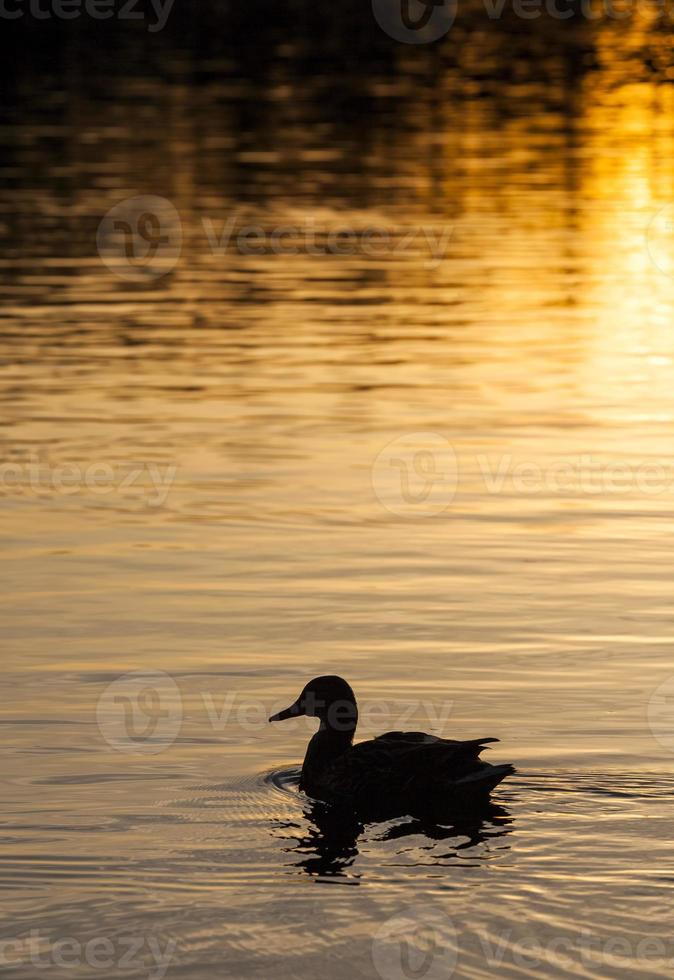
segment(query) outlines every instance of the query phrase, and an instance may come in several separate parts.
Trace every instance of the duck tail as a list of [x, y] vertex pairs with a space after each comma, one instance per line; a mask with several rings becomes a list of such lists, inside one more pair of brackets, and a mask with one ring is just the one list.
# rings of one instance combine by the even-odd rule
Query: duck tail
[[456, 788], [474, 794], [487, 794], [499, 784], [502, 780], [517, 771], [512, 764], [503, 764], [497, 765], [486, 764], [457, 780]]

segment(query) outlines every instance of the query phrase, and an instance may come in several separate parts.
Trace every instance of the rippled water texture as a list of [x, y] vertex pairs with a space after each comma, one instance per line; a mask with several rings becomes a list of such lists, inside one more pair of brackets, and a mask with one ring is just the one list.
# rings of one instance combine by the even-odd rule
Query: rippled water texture
[[[445, 40], [434, 46], [397, 45], [378, 28], [369, 9], [296, 3], [242, 30], [241, 13], [198, 23], [184, 12], [162, 35], [116, 23], [117, 49], [99, 54], [82, 22], [59, 24], [59, 48], [7, 46], [0, 212], [3, 574], [1, 915], [0, 948], [7, 977], [341, 978], [581, 976], [670, 977], [674, 960], [674, 711], [672, 548], [674, 376], [674, 105], [670, 27], [645, 14], [617, 21], [498, 20], [466, 8]], [[408, 818], [364, 827], [313, 804], [297, 791], [297, 770], [312, 726], [304, 720], [268, 726], [266, 716], [291, 702], [308, 678], [327, 671], [346, 675], [360, 699], [362, 736], [405, 727], [457, 737], [499, 736], [488, 759], [518, 765], [481, 821], [429, 827]], [[137, 195], [166, 200], [110, 217], [143, 231], [159, 267], [107, 247], [102, 219], [110, 209]], [[165, 208], [168, 243], [153, 239], [152, 208]]]

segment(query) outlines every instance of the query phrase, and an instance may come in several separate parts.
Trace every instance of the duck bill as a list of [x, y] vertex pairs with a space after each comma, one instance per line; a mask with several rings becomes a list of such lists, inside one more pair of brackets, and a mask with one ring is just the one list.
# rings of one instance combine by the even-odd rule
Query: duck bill
[[287, 708], [273, 715], [269, 718], [269, 722], [281, 721], [306, 714], [304, 710], [301, 706], [298, 701], [297, 701]]

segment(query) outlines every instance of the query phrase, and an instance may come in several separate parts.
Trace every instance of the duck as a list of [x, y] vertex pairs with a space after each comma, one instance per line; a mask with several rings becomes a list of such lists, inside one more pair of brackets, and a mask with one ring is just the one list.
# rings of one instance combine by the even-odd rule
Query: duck
[[287, 708], [271, 716], [268, 722], [276, 722], [301, 716], [316, 717], [320, 726], [308, 743], [298, 788], [311, 798], [330, 804], [341, 804], [372, 819], [406, 815], [425, 816], [443, 811], [471, 811], [489, 804], [490, 793], [504, 778], [516, 771], [512, 764], [493, 765], [479, 759], [486, 745], [500, 741], [492, 737], [458, 741], [419, 732], [390, 731], [367, 741], [353, 744], [358, 720], [358, 707], [352, 688], [341, 676], [324, 674], [309, 681], [295, 701]]

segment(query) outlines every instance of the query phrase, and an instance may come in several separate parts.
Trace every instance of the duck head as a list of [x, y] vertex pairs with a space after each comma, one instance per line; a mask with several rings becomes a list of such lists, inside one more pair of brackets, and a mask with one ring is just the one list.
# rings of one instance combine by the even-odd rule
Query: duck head
[[349, 684], [337, 675], [325, 675], [313, 679], [305, 687], [295, 702], [287, 708], [269, 717], [270, 722], [279, 721], [304, 715], [318, 718], [320, 722], [320, 730], [353, 735], [357, 725], [358, 715], [355, 697]]

